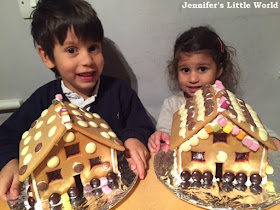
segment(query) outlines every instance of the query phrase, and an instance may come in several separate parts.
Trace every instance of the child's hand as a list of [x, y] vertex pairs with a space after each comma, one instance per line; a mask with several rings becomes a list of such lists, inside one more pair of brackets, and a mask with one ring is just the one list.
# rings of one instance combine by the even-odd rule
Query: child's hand
[[[277, 151], [280, 151], [280, 140], [276, 139], [277, 138], [272, 137], [272, 139], [277, 149]], [[269, 151], [273, 151], [271, 150], [269, 149]]]
[[20, 188], [21, 184], [19, 180], [19, 168], [18, 159], [12, 159], [3, 167], [0, 173], [0, 199], [2, 200], [6, 200], [6, 196], [9, 190], [10, 196], [12, 198], [18, 198], [18, 197], [20, 193]]
[[167, 152], [169, 149], [170, 138], [169, 134], [166, 133], [162, 131], [155, 131], [150, 137], [148, 141], [148, 147], [151, 153], [152, 152], [158, 152], [160, 149], [161, 145], [161, 141], [164, 141], [165, 143], [166, 144], [162, 147], [163, 151]]
[[145, 170], [147, 167], [147, 160], [149, 156], [149, 153], [147, 149], [142, 142], [135, 138], [130, 138], [126, 140], [124, 144], [125, 148], [127, 149], [126, 152], [128, 152], [126, 159], [130, 165], [131, 170], [136, 174], [138, 174], [140, 179], [144, 179], [145, 175]]

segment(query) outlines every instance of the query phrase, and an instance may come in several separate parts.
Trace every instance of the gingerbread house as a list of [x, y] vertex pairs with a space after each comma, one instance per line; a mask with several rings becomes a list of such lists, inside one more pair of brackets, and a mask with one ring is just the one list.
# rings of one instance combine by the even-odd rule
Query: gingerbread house
[[28, 131], [24, 132], [20, 143], [19, 166], [20, 181], [22, 182], [29, 177], [30, 184], [34, 198], [41, 201], [48, 200], [52, 194], [64, 195], [70, 188], [80, 184], [85, 185], [95, 178], [105, 177], [110, 172], [118, 173], [117, 151], [124, 151], [123, 144], [109, 126], [98, 114], [89, 112], [70, 103], [62, 101], [62, 97], [58, 95], [48, 109], [44, 110], [41, 115], [31, 127]]
[[170, 149], [175, 151], [175, 168], [179, 175], [184, 171], [192, 174], [195, 170], [202, 174], [212, 172], [213, 177], [222, 178], [223, 175], [228, 172], [234, 175], [242, 173], [249, 177], [253, 174], [258, 174], [262, 177], [266, 177], [267, 159], [267, 154], [268, 148], [275, 150], [276, 148], [268, 134], [256, 112], [247, 104], [242, 100], [238, 99], [234, 94], [226, 90], [220, 81], [216, 81], [215, 85], [207, 85], [195, 93], [194, 97], [187, 100], [174, 115], [170, 143]]

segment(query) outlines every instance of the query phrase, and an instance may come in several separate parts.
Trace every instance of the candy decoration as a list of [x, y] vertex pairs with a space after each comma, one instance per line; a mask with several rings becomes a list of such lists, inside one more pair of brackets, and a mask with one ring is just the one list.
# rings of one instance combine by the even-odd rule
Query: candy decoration
[[109, 195], [112, 191], [112, 190], [109, 186], [105, 185], [106, 186], [102, 186], [101, 188], [103, 192], [107, 195]]
[[219, 99], [219, 104], [223, 104], [226, 100], [227, 102], [227, 98], [223, 96]]
[[227, 161], [228, 157], [227, 153], [223, 151], [219, 151], [216, 157], [219, 162], [223, 163]]
[[230, 107], [230, 102], [227, 100], [223, 102], [220, 107], [224, 109], [228, 109], [229, 105]]
[[239, 133], [236, 137], [237, 139], [242, 140], [243, 140], [246, 135], [247, 134], [243, 131], [241, 129]]
[[231, 132], [233, 128], [231, 124], [227, 124], [223, 127], [223, 131], [226, 133], [230, 133]]
[[247, 136], [247, 137], [244, 138], [242, 142], [243, 144], [249, 148], [253, 143], [252, 139]]
[[266, 174], [270, 174], [269, 175], [273, 174], [274, 170], [272, 166], [270, 165], [268, 165], [266, 169]]
[[260, 146], [257, 140], [253, 139], [253, 143], [252, 144], [249, 148], [254, 151], [257, 151], [258, 150]]
[[220, 126], [224, 127], [227, 123], [227, 121], [224, 117], [220, 116], [217, 121]]
[[212, 126], [214, 132], [216, 132], [222, 129], [222, 127], [217, 123]]
[[100, 185], [101, 187], [104, 186], [108, 184], [108, 179], [105, 177], [101, 177], [100, 180]]
[[204, 128], [205, 130], [208, 134], [213, 132], [213, 130], [212, 126], [208, 124], [208, 126], [207, 124]]
[[56, 99], [60, 100], [64, 99], [63, 98], [62, 94], [56, 94], [55, 97]]
[[232, 133], [234, 135], [238, 135], [240, 131], [240, 130], [237, 126], [233, 126]]

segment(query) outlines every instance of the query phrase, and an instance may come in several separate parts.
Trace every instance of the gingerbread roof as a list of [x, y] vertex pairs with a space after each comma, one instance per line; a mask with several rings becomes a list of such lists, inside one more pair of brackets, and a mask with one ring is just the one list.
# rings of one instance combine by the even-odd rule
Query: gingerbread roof
[[37, 167], [44, 159], [57, 143], [62, 139], [64, 139], [64, 135], [68, 129], [73, 129], [94, 140], [102, 144], [120, 151], [124, 151], [123, 143], [118, 138], [107, 123], [96, 113], [91, 113], [68, 102], [62, 102], [60, 97], [53, 100], [53, 104], [47, 109], [42, 112], [40, 117], [32, 124], [31, 128], [23, 133], [21, 143], [20, 141], [19, 164], [20, 181], [24, 181]]
[[[241, 141], [247, 134], [259, 142], [268, 147], [275, 150], [276, 148], [273, 142], [269, 136], [259, 117], [250, 105], [246, 104], [243, 100], [239, 99], [232, 93], [224, 88], [221, 82], [217, 80], [214, 85], [206, 85], [196, 92], [193, 97], [187, 100], [186, 104], [182, 105], [178, 111], [174, 114], [171, 135], [170, 148], [171, 150], [182, 144], [187, 140], [191, 140], [192, 141], [197, 143], [200, 136], [214, 131], [218, 131], [222, 129], [225, 133], [230, 133], [239, 137], [242, 133]], [[198, 134], [198, 138], [191, 138]]]

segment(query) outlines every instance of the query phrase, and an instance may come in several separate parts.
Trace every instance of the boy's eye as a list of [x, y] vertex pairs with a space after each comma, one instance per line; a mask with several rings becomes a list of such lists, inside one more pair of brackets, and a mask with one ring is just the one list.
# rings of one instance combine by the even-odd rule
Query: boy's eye
[[97, 47], [95, 46], [91, 46], [89, 49], [90, 52], [98, 50], [97, 49]]
[[68, 48], [67, 51], [68, 53], [72, 54], [76, 52], [78, 50], [76, 48], [70, 47], [72, 48]]

